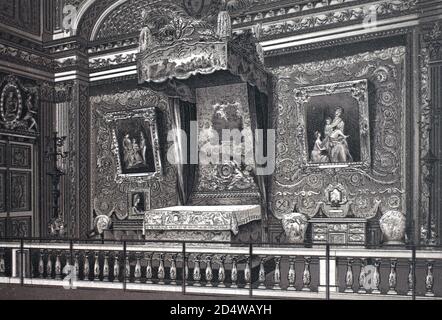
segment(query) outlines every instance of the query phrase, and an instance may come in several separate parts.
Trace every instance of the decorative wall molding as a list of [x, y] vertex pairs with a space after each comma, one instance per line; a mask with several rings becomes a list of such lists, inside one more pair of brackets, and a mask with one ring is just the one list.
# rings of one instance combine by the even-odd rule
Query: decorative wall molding
[[411, 26], [406, 28], [396, 28], [384, 31], [376, 32], [369, 33], [356, 36], [337, 38], [332, 40], [315, 42], [303, 45], [298, 45], [285, 47], [280, 49], [270, 50], [265, 51], [265, 56], [268, 57], [283, 55], [299, 52], [306, 51], [314, 50], [343, 45], [347, 45], [371, 40], [376, 39], [387, 38], [399, 35], [404, 35], [412, 32], [413, 28]]

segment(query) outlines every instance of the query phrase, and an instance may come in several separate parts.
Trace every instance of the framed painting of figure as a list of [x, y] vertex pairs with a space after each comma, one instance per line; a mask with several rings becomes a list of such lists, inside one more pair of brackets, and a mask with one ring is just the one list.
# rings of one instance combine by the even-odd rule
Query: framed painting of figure
[[117, 170], [117, 179], [128, 179], [140, 177], [151, 178], [160, 176], [162, 169], [158, 136], [157, 120], [157, 116], [155, 108], [147, 108], [121, 112], [115, 112], [106, 114], [105, 119], [112, 124], [113, 146], [113, 151], [116, 158]]
[[144, 218], [145, 212], [151, 210], [150, 190], [133, 190], [128, 193], [128, 203], [129, 219], [140, 219]]
[[357, 166], [370, 167], [370, 144], [368, 90], [367, 80], [352, 81], [299, 88], [295, 90], [295, 100], [300, 111], [302, 125], [305, 129], [304, 158], [306, 166], [325, 167], [348, 166]]

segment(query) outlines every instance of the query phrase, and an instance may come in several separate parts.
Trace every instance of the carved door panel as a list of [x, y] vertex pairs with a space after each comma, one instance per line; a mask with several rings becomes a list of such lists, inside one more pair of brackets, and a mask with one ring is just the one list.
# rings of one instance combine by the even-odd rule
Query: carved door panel
[[0, 141], [0, 237], [27, 237], [32, 236], [34, 198], [33, 195], [34, 190], [33, 185], [33, 145], [30, 143], [10, 141]]

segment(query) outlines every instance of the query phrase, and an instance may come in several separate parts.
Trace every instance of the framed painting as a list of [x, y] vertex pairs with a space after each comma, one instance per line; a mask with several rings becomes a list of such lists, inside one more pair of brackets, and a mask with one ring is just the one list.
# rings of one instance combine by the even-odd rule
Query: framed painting
[[351, 81], [313, 86], [294, 89], [295, 100], [301, 115], [301, 125], [304, 129], [304, 161], [306, 166], [321, 167], [341, 167], [352, 166], [369, 167], [371, 163], [368, 92], [368, 85], [367, 80]]
[[115, 156], [117, 166], [116, 179], [119, 180], [123, 179], [140, 178], [140, 177], [149, 179], [160, 176], [162, 172], [162, 167], [158, 135], [156, 108], [146, 108], [128, 111], [108, 113], [105, 116], [106, 121], [111, 123], [113, 142], [113, 152]]
[[128, 192], [128, 208], [129, 216], [128, 214], [129, 219], [144, 219], [145, 212], [150, 210], [151, 208], [150, 190], [133, 190]]

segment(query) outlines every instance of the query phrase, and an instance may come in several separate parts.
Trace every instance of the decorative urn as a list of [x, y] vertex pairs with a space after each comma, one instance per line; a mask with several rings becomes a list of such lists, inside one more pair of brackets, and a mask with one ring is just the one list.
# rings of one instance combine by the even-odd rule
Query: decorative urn
[[306, 216], [301, 213], [294, 212], [288, 213], [283, 215], [282, 220], [282, 225], [286, 236], [287, 242], [295, 244], [300, 244], [304, 243], [308, 224], [308, 220]]
[[404, 214], [398, 211], [388, 211], [381, 217], [379, 221], [381, 230], [383, 235], [383, 242], [386, 244], [403, 244], [405, 239], [406, 222], [406, 218]]

